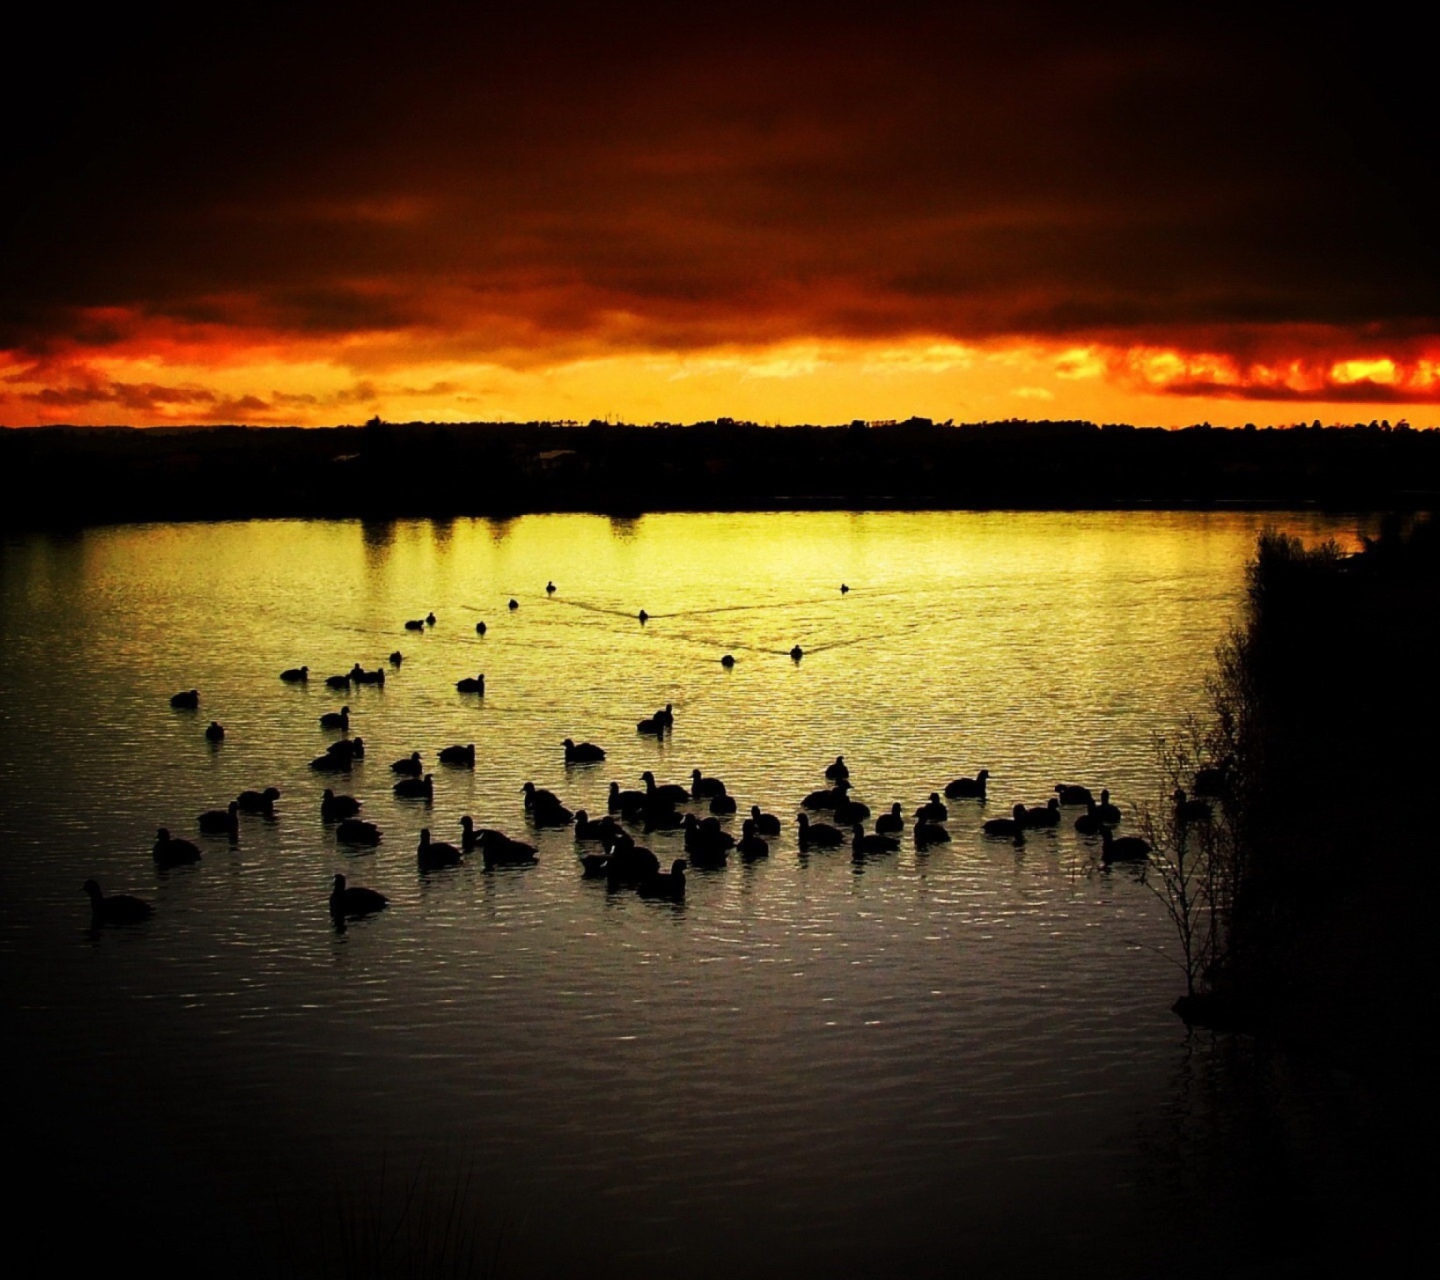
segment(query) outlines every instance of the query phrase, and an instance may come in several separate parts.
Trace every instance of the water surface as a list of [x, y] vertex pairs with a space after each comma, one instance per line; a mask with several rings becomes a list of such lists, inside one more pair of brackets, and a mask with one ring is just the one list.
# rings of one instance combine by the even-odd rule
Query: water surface
[[[1066, 826], [1017, 848], [983, 838], [980, 821], [1071, 781], [1107, 787], [1127, 810], [1157, 796], [1154, 739], [1202, 707], [1210, 654], [1239, 611], [1245, 560], [1266, 518], [1253, 514], [809, 513], [530, 518], [444, 523], [273, 522], [140, 526], [7, 540], [0, 555], [0, 940], [12, 1090], [29, 1099], [21, 1132], [96, 1228], [143, 1226], [157, 1259], [313, 1270], [342, 1205], [389, 1202], [417, 1174], [435, 1201], [458, 1186], [497, 1274], [950, 1274], [969, 1264], [1000, 1275], [1059, 1265], [1118, 1276], [1184, 1272], [1167, 1222], [1215, 1208], [1175, 1152], [1207, 1148], [1195, 1080], [1223, 1067], [1167, 1011], [1179, 985], [1163, 909], [1131, 875], [1096, 873], [1093, 848]], [[455, 840], [461, 815], [525, 834], [520, 788], [528, 778], [597, 813], [610, 780], [685, 780], [696, 766], [787, 822], [767, 861], [692, 874], [684, 906], [644, 901], [583, 879], [569, 832], [537, 833], [538, 867], [417, 874], [413, 847], [422, 825]], [[797, 856], [792, 816], [842, 751], [861, 800], [910, 810], [954, 776], [990, 769], [990, 806], [952, 802], [950, 847], [854, 862], [846, 852]], [[343, 852], [319, 820], [319, 715], [345, 703], [370, 750], [347, 784], [386, 834], [379, 851]], [[433, 806], [393, 799], [390, 759], [472, 741], [476, 769], [437, 768]], [[283, 790], [275, 822], [247, 817], [238, 844], [194, 834], [197, 812], [267, 784]], [[149, 924], [93, 933], [79, 885], [88, 876], [156, 903]], [[389, 911], [337, 933], [324, 906], [336, 870], [390, 895]], [[199, 866], [159, 874], [148, 849], [161, 823], [203, 844]], [[330, 693], [318, 678], [405, 653], [384, 687]], [[568, 736], [607, 747], [602, 766], [566, 770], [559, 742]], [[1308, 537], [1354, 534], [1354, 520], [1286, 516], [1285, 529]], [[635, 735], [635, 722], [669, 701], [677, 723], [663, 744]], [[1246, 1264], [1260, 1245], [1238, 1232], [1225, 1257]], [[170, 693], [199, 688], [199, 712], [171, 711]], [[484, 699], [457, 694], [455, 680], [484, 671]], [[316, 679], [291, 687], [277, 673], [304, 662]], [[647, 840], [668, 863], [680, 841], [658, 833]], [[217, 749], [201, 737], [212, 717], [228, 731]], [[416, 635], [402, 625], [433, 610], [437, 624]]]

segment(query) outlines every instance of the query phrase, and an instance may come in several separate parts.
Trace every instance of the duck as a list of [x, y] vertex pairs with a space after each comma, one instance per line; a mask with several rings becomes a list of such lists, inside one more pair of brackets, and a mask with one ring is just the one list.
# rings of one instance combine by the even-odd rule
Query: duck
[[948, 816], [948, 809], [941, 800], [938, 793], [932, 792], [927, 802], [916, 809], [914, 817], [919, 821], [943, 822]]
[[988, 769], [982, 769], [973, 777], [961, 777], [953, 780], [944, 787], [944, 793], [947, 798], [972, 798], [985, 799], [989, 774]]
[[609, 813], [618, 814], [637, 815], [647, 808], [648, 802], [646, 794], [635, 790], [622, 791], [618, 782], [611, 780], [607, 804]]
[[329, 712], [322, 714], [319, 718], [319, 723], [322, 729], [347, 731], [349, 727], [349, 714], [350, 708], [346, 704], [340, 712]]
[[1102, 847], [1101, 859], [1104, 864], [1115, 862], [1138, 862], [1147, 860], [1151, 852], [1151, 846], [1148, 841], [1136, 836], [1115, 837], [1108, 828], [1101, 828]]
[[428, 626], [432, 627], [436, 625], [437, 619], [433, 612], [429, 612], [426, 617], [425, 621]]
[[390, 768], [394, 773], [411, 777], [419, 777], [423, 771], [421, 752], [415, 751], [409, 757], [392, 762]]
[[653, 717], [649, 717], [638, 722], [636, 727], [638, 734], [645, 736], [663, 737], [666, 729], [665, 725]]
[[157, 831], [157, 835], [152, 851], [153, 858], [160, 867], [166, 868], [198, 862], [201, 858], [201, 851], [195, 844], [182, 838], [172, 837], [168, 829], [161, 826]]
[[657, 784], [653, 772], [647, 769], [641, 776], [646, 785], [647, 802], [651, 804], [660, 803], [672, 805], [686, 803], [690, 798], [690, 793], [688, 789], [677, 784]]
[[426, 828], [421, 830], [417, 850], [417, 862], [422, 872], [460, 864], [462, 852], [450, 843], [432, 841], [430, 829]]
[[485, 693], [485, 677], [483, 673], [479, 673], [474, 677], [463, 678], [456, 683], [456, 690], [462, 693], [474, 693], [482, 695]]
[[742, 836], [736, 844], [737, 853], [747, 860], [752, 860], [769, 856], [769, 844], [756, 832], [753, 819], [745, 819], [742, 825]]
[[328, 676], [325, 682], [327, 687], [334, 690], [349, 690], [353, 676], [346, 674]]
[[585, 840], [602, 840], [610, 831], [613, 825], [608, 819], [591, 819], [584, 808], [575, 812], [574, 833], [576, 841]]
[[478, 635], [483, 636], [487, 633], [488, 629], [487, 625], [483, 620], [476, 622], [475, 630]]
[[245, 790], [238, 795], [235, 802], [241, 812], [263, 815], [270, 817], [274, 817], [274, 804], [281, 796], [280, 790], [273, 786], [260, 790]]
[[398, 668], [403, 664], [404, 657], [401, 651], [397, 650], [390, 653], [388, 661], [394, 667]]
[[637, 885], [639, 895], [646, 898], [657, 899], [682, 900], [685, 895], [687, 862], [682, 859], [677, 859], [672, 862], [671, 872], [667, 873], [658, 872], [642, 878]]
[[352, 757], [348, 755], [337, 755], [328, 752], [311, 760], [309, 767], [316, 772], [329, 773], [350, 772], [352, 765]]
[[726, 653], [720, 659], [720, 665], [727, 669], [733, 668], [737, 661], [732, 654]]
[[657, 710], [651, 718], [668, 730], [673, 729], [674, 721], [673, 703], [667, 702], [663, 710]]
[[819, 822], [812, 823], [804, 812], [797, 814], [798, 838], [799, 849], [803, 852], [813, 846], [823, 848], [832, 848], [837, 847], [844, 842], [844, 833], [837, 828], [827, 823]]
[[563, 807], [559, 798], [551, 791], [544, 789], [537, 789], [533, 781], [527, 781], [522, 785], [522, 791], [525, 797], [524, 804], [526, 811], [531, 811], [540, 807]]
[[375, 824], [352, 817], [339, 821], [335, 833], [337, 841], [341, 843], [373, 847], [381, 843], [381, 831]]
[[875, 830], [883, 834], [902, 834], [906, 825], [900, 802], [895, 802], [888, 813], [882, 814], [876, 819]]
[[512, 597], [508, 602], [508, 608], [512, 611], [518, 610], [519, 606], [519, 602]]
[[899, 841], [894, 837], [880, 833], [866, 833], [858, 822], [852, 826], [852, 838], [851, 842], [852, 852], [858, 855], [893, 852], [899, 849]]
[[386, 896], [370, 888], [359, 886], [347, 887], [346, 875], [335, 874], [328, 905], [332, 915], [339, 917], [354, 917], [381, 911], [389, 904]]
[[1051, 827], [1058, 826], [1060, 819], [1060, 803], [1058, 797], [1053, 797], [1043, 806], [1035, 806], [1025, 807], [1025, 824], [1029, 827]]
[[545, 588], [547, 595], [553, 595], [557, 589], [552, 580], [547, 582], [546, 588]]
[[871, 813], [869, 806], [859, 801], [851, 799], [847, 793], [837, 803], [834, 810], [834, 815], [837, 825], [844, 826], [850, 826], [857, 822], [862, 822], [870, 817]]
[[839, 589], [841, 594], [848, 594], [850, 590], [847, 584], [842, 582]]
[[819, 811], [833, 811], [845, 797], [848, 784], [843, 782], [834, 786], [816, 790], [806, 795], [801, 802], [801, 807]]
[[703, 861], [707, 864], [723, 864], [727, 851], [735, 845], [734, 837], [722, 830], [716, 818], [697, 819], [694, 814], [686, 814], [683, 822], [685, 850], [699, 862]]
[[944, 826], [932, 821], [922, 821], [916, 823], [913, 833], [914, 842], [917, 848], [924, 849], [937, 844], [949, 843], [951, 839], [949, 832]]
[[1057, 784], [1053, 789], [1057, 794], [1060, 804], [1065, 806], [1088, 805], [1093, 799], [1090, 789], [1082, 785], [1068, 784]]
[[193, 710], [199, 707], [199, 697], [198, 690], [193, 689], [174, 694], [170, 699], [171, 708]]
[[834, 762], [827, 766], [824, 771], [824, 776], [833, 781], [848, 780], [850, 772], [844, 761], [843, 755], [837, 755]]
[[647, 809], [643, 812], [643, 830], [647, 835], [656, 831], [671, 831], [679, 829], [684, 825], [683, 817], [672, 808], [661, 804]]
[[198, 815], [198, 826], [201, 833], [215, 835], [227, 835], [232, 841], [238, 839], [239, 832], [238, 803], [233, 800], [226, 809], [205, 811]]
[[763, 836], [779, 836], [781, 832], [781, 822], [777, 816], [762, 811], [758, 805], [752, 805], [750, 810], [751, 820], [757, 833]]
[[413, 620], [407, 620], [404, 624], [404, 628], [408, 631], [420, 632], [424, 630], [425, 624], [424, 619], [415, 619]]
[[357, 663], [355, 670], [350, 674], [354, 683], [361, 685], [375, 685], [383, 688], [386, 680], [384, 668], [378, 668], [372, 672], [361, 669]]
[[343, 758], [347, 760], [357, 760], [365, 758], [365, 743], [363, 737], [358, 735], [353, 738], [348, 738], [337, 740], [329, 744], [326, 749], [326, 755]]
[[535, 846], [521, 841], [514, 840], [498, 831], [487, 830], [481, 833], [480, 847], [484, 864], [487, 868], [496, 865], [532, 865], [539, 861]]
[[321, 815], [323, 821], [334, 821], [356, 816], [362, 808], [361, 802], [351, 795], [337, 795], [331, 788], [326, 788], [322, 796]]
[[205, 739], [212, 743], [218, 743], [224, 740], [226, 730], [218, 721], [211, 721], [209, 725], [204, 732]]
[[398, 798], [407, 798], [433, 800], [433, 775], [425, 774], [423, 778], [405, 777], [400, 778], [393, 786], [393, 793]]
[[1015, 839], [1017, 843], [1023, 842], [1026, 825], [1026, 807], [1022, 804], [1017, 804], [1012, 808], [1012, 817], [990, 819], [983, 824], [982, 831], [986, 836], [1010, 838]]
[[1192, 822], [1209, 822], [1213, 815], [1209, 802], [1203, 799], [1187, 797], [1187, 793], [1182, 789], [1177, 789], [1172, 796], [1175, 820], [1182, 825]]
[[602, 761], [606, 758], [606, 752], [598, 746], [587, 741], [576, 744], [571, 738], [565, 738], [563, 742], [566, 764], [594, 763]]
[[475, 763], [475, 747], [473, 743], [465, 745], [451, 745], [441, 749], [438, 755], [439, 763], [473, 768]]
[[472, 817], [468, 814], [463, 816], [458, 820], [462, 830], [462, 849], [467, 853], [472, 852], [481, 842], [484, 830], [475, 827]]
[[649, 878], [660, 874], [659, 860], [650, 849], [630, 843], [626, 844], [621, 843], [608, 847], [606, 851], [608, 859], [606, 873], [609, 884], [613, 887], [629, 884], [637, 884]]
[[699, 768], [694, 768], [692, 772], [692, 784], [689, 798], [696, 799], [711, 797], [723, 796], [727, 794], [725, 784], [719, 778], [708, 778], [703, 776]]
[[803, 658], [804, 652], [801, 645], [797, 644], [791, 648], [789, 656], [797, 663]]
[[154, 914], [153, 905], [139, 898], [124, 894], [105, 896], [94, 879], [87, 879], [81, 889], [90, 897], [93, 921], [97, 924], [120, 924], [133, 923], [148, 919]]
[[1100, 801], [1096, 809], [1102, 822], [1108, 825], [1118, 825], [1122, 820], [1123, 816], [1121, 810], [1110, 801], [1110, 793], [1108, 789], [1102, 789]]
[[710, 813], [719, 816], [726, 816], [733, 815], [737, 810], [737, 802], [730, 795], [718, 795], [712, 797], [708, 806]]
[[308, 683], [308, 665], [299, 667], [287, 669], [281, 672], [280, 677], [282, 681], [293, 683]]
[[642, 608], [638, 612], [637, 617], [638, 621], [643, 625], [648, 621], [649, 616], [646, 610]]
[[1229, 787], [1230, 773], [1233, 766], [1233, 758], [1228, 756], [1217, 765], [1203, 768], [1196, 771], [1193, 778], [1193, 790], [1199, 795], [1216, 797], [1224, 794]]
[[530, 809], [529, 818], [533, 825], [540, 828], [553, 827], [564, 827], [572, 824], [574, 820], [573, 812], [557, 801], [554, 805], [537, 804]]
[[1097, 835], [1105, 825], [1097, 805], [1093, 799], [1087, 805], [1086, 812], [1078, 816], [1074, 822], [1074, 829], [1082, 835]]

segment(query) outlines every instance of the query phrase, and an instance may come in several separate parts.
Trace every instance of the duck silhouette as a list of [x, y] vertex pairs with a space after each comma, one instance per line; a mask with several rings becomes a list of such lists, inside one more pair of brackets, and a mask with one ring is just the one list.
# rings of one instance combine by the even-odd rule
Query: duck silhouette
[[811, 847], [824, 848], [836, 848], [844, 842], [844, 833], [832, 825], [822, 822], [811, 822], [808, 816], [802, 812], [797, 814], [798, 838], [799, 849], [803, 852]]
[[457, 691], [464, 693], [475, 693], [483, 695], [485, 691], [485, 677], [482, 672], [473, 677], [463, 678], [455, 684]]
[[826, 767], [824, 771], [824, 776], [832, 781], [839, 780], [848, 780], [850, 773], [848, 767], [845, 763], [843, 755], [837, 755], [834, 762]]
[[174, 694], [170, 699], [170, 707], [177, 709], [193, 710], [199, 707], [199, 697], [198, 690], [193, 689]]
[[319, 723], [322, 729], [347, 731], [349, 727], [349, 715], [350, 709], [347, 704], [338, 712], [329, 712], [322, 714], [319, 718]]
[[336, 795], [332, 789], [326, 788], [322, 796], [321, 811], [322, 821], [333, 821], [353, 817], [360, 812], [362, 805], [355, 797], [348, 795]]
[[682, 859], [677, 859], [672, 862], [672, 867], [669, 873], [658, 872], [642, 877], [637, 884], [637, 891], [642, 897], [656, 899], [682, 900], [685, 895], [687, 862]]
[[389, 661], [391, 665], [398, 668], [403, 664], [403, 654], [399, 650], [391, 652], [389, 656]]
[[329, 901], [329, 908], [332, 915], [338, 917], [356, 917], [384, 910], [388, 904], [388, 899], [377, 891], [361, 886], [347, 886], [346, 875], [335, 874]]
[[450, 765], [474, 768], [475, 762], [475, 747], [473, 743], [465, 745], [451, 745], [441, 749], [438, 755], [440, 763]]
[[274, 817], [274, 804], [281, 796], [280, 790], [273, 786], [260, 790], [245, 790], [238, 795], [235, 802], [241, 812]]
[[1081, 785], [1069, 784], [1056, 784], [1054, 790], [1057, 794], [1060, 804], [1066, 806], [1087, 805], [1093, 800], [1093, 796], [1089, 788]]
[[745, 819], [742, 825], [742, 835], [736, 844], [736, 852], [747, 861], [769, 856], [769, 845], [756, 831], [753, 819]]
[[903, 833], [906, 824], [900, 803], [895, 801], [888, 813], [882, 814], [876, 819], [875, 826], [876, 831], [883, 834], [898, 834]]
[[988, 770], [982, 769], [973, 777], [958, 777], [946, 785], [944, 793], [947, 798], [974, 798], [985, 799], [989, 774]]
[[722, 796], [728, 794], [725, 785], [719, 778], [706, 778], [698, 767], [692, 771], [692, 784], [689, 798], [694, 799]]
[[233, 800], [225, 810], [207, 810], [198, 815], [198, 826], [201, 833], [213, 835], [226, 835], [233, 841], [238, 839], [239, 832], [238, 803]]
[[941, 801], [938, 793], [932, 792], [928, 801], [917, 809], [914, 816], [919, 821], [943, 822], [948, 816], [948, 809]]
[[204, 732], [205, 739], [212, 743], [218, 743], [224, 740], [225, 734], [225, 728], [218, 721], [212, 721]]
[[779, 818], [772, 814], [762, 812], [758, 805], [752, 805], [750, 812], [755, 831], [762, 836], [779, 836], [781, 832], [781, 823]]
[[294, 683], [308, 683], [308, 665], [295, 668], [286, 669], [279, 675], [282, 681]]
[[157, 830], [156, 839], [152, 849], [153, 860], [162, 868], [166, 868], [196, 863], [201, 859], [201, 852], [195, 844], [182, 838], [173, 837], [167, 828], [162, 827]]
[[380, 830], [375, 824], [352, 817], [339, 821], [336, 830], [337, 842], [353, 845], [375, 847], [380, 843], [382, 834]]
[[1110, 793], [1108, 789], [1102, 789], [1100, 801], [1097, 807], [1097, 812], [1102, 822], [1108, 825], [1118, 825], [1122, 820], [1123, 816], [1121, 810], [1110, 801]]
[[929, 821], [916, 822], [913, 832], [913, 839], [917, 848], [922, 850], [938, 844], [949, 843], [951, 839], [949, 832], [945, 827], [937, 822]]
[[1023, 842], [1026, 823], [1026, 807], [1022, 804], [1017, 804], [1012, 808], [1012, 817], [990, 819], [983, 824], [982, 830], [986, 836], [1015, 839], [1017, 843]]
[[403, 777], [396, 782], [392, 788], [394, 795], [398, 798], [433, 800], [433, 775], [425, 774], [423, 778]]
[[731, 668], [735, 665], [736, 660], [732, 654], [726, 653], [720, 658], [720, 664], [727, 669]]
[[417, 849], [417, 863], [422, 871], [438, 869], [459, 864], [462, 857], [461, 851], [449, 843], [432, 841], [430, 828], [423, 828], [420, 833]]
[[154, 907], [149, 903], [132, 895], [120, 894], [105, 896], [94, 879], [87, 879], [81, 889], [90, 897], [93, 924], [112, 925], [140, 922], [149, 918], [154, 914]]
[[1102, 862], [1107, 865], [1114, 862], [1142, 862], [1149, 858], [1152, 846], [1145, 840], [1136, 836], [1115, 837], [1107, 827], [1101, 827], [1102, 847]]
[[852, 838], [851, 842], [852, 852], [859, 855], [894, 852], [899, 849], [899, 841], [894, 837], [880, 833], [866, 833], [858, 822], [852, 826]]
[[487, 633], [488, 628], [485, 622], [482, 620], [476, 623], [475, 631], [478, 635], [483, 636]]
[[419, 777], [423, 772], [421, 752], [415, 751], [409, 757], [392, 762], [390, 767], [392, 772], [411, 777]]
[[573, 739], [567, 738], [563, 740], [565, 753], [565, 763], [571, 764], [593, 763], [603, 761], [606, 757], [605, 751], [595, 744], [588, 742], [574, 743]]

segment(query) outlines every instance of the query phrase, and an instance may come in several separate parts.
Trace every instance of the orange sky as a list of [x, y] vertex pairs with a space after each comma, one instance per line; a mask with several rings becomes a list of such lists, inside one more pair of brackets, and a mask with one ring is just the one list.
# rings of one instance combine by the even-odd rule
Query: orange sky
[[1407, 58], [1371, 22], [1296, 25], [1219, 12], [1202, 27], [1136, 6], [976, 5], [864, 8], [776, 5], [714, 13], [635, 3], [606, 8], [540, 3], [519, 14], [481, 6], [424, 8], [401, 23], [386, 10], [260, 7], [149, 23], [122, 17], [65, 36], [74, 58], [73, 89], [60, 97], [6, 86], [18, 159], [0, 227], [0, 423], [334, 423], [366, 420], [618, 419], [691, 421], [724, 415], [767, 422], [1072, 417], [1153, 424], [1440, 419], [1440, 290], [1436, 289], [1434, 108], [1407, 75]]

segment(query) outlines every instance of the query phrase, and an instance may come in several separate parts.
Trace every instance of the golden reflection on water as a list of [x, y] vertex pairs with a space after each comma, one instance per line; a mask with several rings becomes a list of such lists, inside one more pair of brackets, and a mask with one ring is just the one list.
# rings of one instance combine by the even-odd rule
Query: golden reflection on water
[[[118, 528], [8, 541], [0, 558], [0, 832], [8, 893], [0, 908], [7, 1008], [27, 1008], [47, 1071], [97, 1064], [76, 1086], [139, 1100], [169, 1116], [178, 1142], [243, 1147], [260, 1132], [322, 1182], [327, 1160], [373, 1160], [378, 1131], [395, 1159], [451, 1144], [543, 1206], [525, 1273], [543, 1274], [588, 1256], [575, 1224], [595, 1225], [594, 1187], [686, 1221], [697, 1275], [772, 1259], [877, 1259], [898, 1249], [942, 1248], [934, 1223], [1006, 1221], [1035, 1189], [1012, 1161], [1042, 1160], [1081, 1240], [1094, 1186], [1127, 1174], [1115, 1133], [1167, 1076], [1175, 1034], [1165, 921], [1144, 889], [1126, 878], [1087, 875], [1092, 851], [1068, 826], [1017, 850], [982, 838], [978, 805], [952, 804], [950, 847], [853, 864], [847, 854], [797, 857], [791, 819], [827, 762], [843, 752], [861, 800], [911, 809], [956, 774], [991, 770], [991, 810], [1044, 801], [1059, 780], [1109, 787], [1123, 805], [1154, 798], [1153, 739], [1201, 704], [1209, 656], [1240, 605], [1244, 562], [1266, 518], [1250, 514], [770, 513], [395, 522], [287, 522]], [[542, 859], [532, 870], [417, 872], [413, 845], [422, 825], [453, 841], [461, 814], [524, 834], [520, 784], [529, 778], [596, 814], [611, 779], [684, 781], [695, 766], [787, 822], [767, 862], [694, 875], [682, 909], [582, 881], [568, 831], [532, 833]], [[345, 703], [369, 752], [347, 784], [386, 834], [377, 853], [341, 852], [318, 820], [320, 715]], [[238, 846], [207, 838], [199, 866], [158, 875], [147, 852], [158, 824], [191, 835], [196, 812], [271, 783], [284, 792], [275, 823], [246, 818]], [[156, 901], [154, 922], [77, 945], [87, 876]], [[389, 760], [472, 741], [475, 771], [437, 768], [433, 806], [393, 799]], [[391, 896], [393, 909], [338, 936], [326, 922], [323, 897], [337, 868]], [[324, 675], [382, 665], [397, 647], [406, 658], [383, 687], [327, 692]], [[637, 1240], [614, 1255], [630, 1269], [665, 1275], [677, 1258]], [[611, 754], [598, 768], [565, 769], [560, 740], [598, 741]], [[676, 730], [663, 744], [636, 735], [634, 722], [671, 701]], [[1322, 517], [1285, 517], [1284, 528], [1311, 538], [1354, 528]], [[1140, 1213], [1106, 1200], [1106, 1220], [1143, 1234]], [[172, 712], [169, 694], [200, 688], [199, 713]], [[457, 694], [456, 679], [484, 671], [484, 699]], [[310, 685], [283, 685], [278, 671], [305, 663]], [[216, 750], [200, 737], [212, 717], [228, 728]], [[653, 835], [662, 860], [680, 853], [676, 836]], [[437, 625], [416, 635], [402, 624], [434, 610]], [[231, 1101], [219, 1115], [203, 1101], [208, 1087]], [[162, 1091], [180, 1061], [187, 1087]]]

